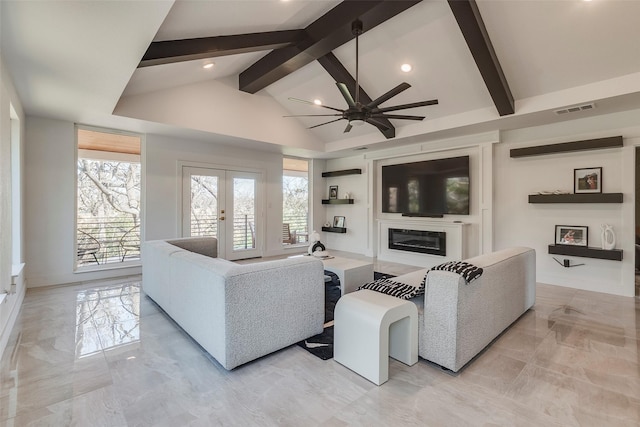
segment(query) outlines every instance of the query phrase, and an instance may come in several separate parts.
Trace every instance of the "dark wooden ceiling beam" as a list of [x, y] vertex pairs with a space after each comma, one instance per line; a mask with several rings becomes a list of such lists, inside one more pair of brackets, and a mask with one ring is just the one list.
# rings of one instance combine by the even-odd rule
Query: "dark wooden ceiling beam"
[[294, 46], [276, 50], [268, 54], [241, 73], [239, 77], [239, 89], [249, 93], [255, 93], [287, 75], [324, 56], [353, 38], [351, 27], [352, 21], [358, 18], [363, 22], [365, 32], [406, 10], [421, 1], [406, 1], [402, 0], [392, 1], [344, 1], [311, 24], [304, 30], [307, 36], [306, 40]]
[[515, 110], [513, 97], [493, 47], [475, 0], [448, 0], [449, 5], [478, 67], [500, 116], [514, 114]]
[[138, 67], [144, 67], [186, 61], [267, 50], [279, 49], [301, 43], [306, 37], [304, 30], [289, 30], [285, 31], [279, 31], [223, 36], [187, 39], [152, 42], [143, 57]]
[[[318, 61], [322, 66], [331, 76], [336, 82], [340, 82], [345, 84], [349, 90], [353, 98], [355, 99], [356, 84], [355, 80], [333, 53], [329, 53], [322, 57], [318, 58]], [[377, 120], [385, 124], [389, 128], [387, 129], [379, 128], [382, 134], [388, 139], [395, 137], [395, 128], [388, 119], [382, 118], [378, 118]], [[360, 85], [359, 99], [362, 104], [367, 104], [373, 101]]]

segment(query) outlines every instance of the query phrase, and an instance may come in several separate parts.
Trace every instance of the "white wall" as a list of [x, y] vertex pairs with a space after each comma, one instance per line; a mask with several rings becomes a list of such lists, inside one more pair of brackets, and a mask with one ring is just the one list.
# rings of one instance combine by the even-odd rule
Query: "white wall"
[[[11, 167], [12, 153], [11, 147], [12, 131], [12, 125], [10, 117], [10, 105], [14, 108], [19, 125], [13, 127], [13, 133], [18, 132], [20, 140], [18, 145], [24, 149], [24, 113], [11, 79], [0, 56], [0, 204], [0, 292], [11, 291], [11, 274], [13, 261], [24, 261], [24, 253], [13, 254], [14, 238], [22, 238], [22, 233], [12, 233], [14, 223], [21, 223], [20, 218], [13, 218], [11, 206], [12, 196], [12, 171]], [[0, 305], [0, 358], [6, 346], [18, 312], [25, 294], [26, 287], [23, 279], [19, 280], [14, 293], [9, 293]], [[15, 247], [24, 248], [22, 242]]]
[[[502, 133], [504, 143], [497, 145], [494, 156], [495, 249], [519, 245], [534, 247], [537, 253], [537, 282], [628, 296], [634, 296], [635, 227], [634, 223], [635, 177], [635, 146], [640, 144], [640, 127], [623, 127], [634, 114], [639, 118], [637, 111], [612, 115]], [[555, 225], [571, 225], [588, 226], [588, 246], [601, 247], [600, 225], [604, 223], [613, 225], [617, 238], [616, 248], [623, 250], [623, 262], [548, 254], [548, 245], [554, 243]], [[564, 190], [573, 192], [574, 168], [584, 168], [603, 167], [602, 184], [603, 192], [623, 192], [623, 204], [528, 204], [528, 195], [543, 190]], [[516, 148], [590, 139], [618, 135], [624, 136], [624, 147], [608, 149], [555, 154], [512, 159], [509, 154], [511, 149]], [[559, 260], [568, 259], [574, 264], [584, 263], [585, 265], [566, 269], [554, 260], [554, 256]]]
[[[492, 147], [498, 140], [498, 132], [467, 137], [427, 143], [420, 143], [395, 149], [369, 153], [347, 158], [327, 161], [326, 170], [331, 171], [358, 168], [362, 169], [362, 175], [350, 175], [338, 177], [325, 178], [325, 186], [317, 199], [328, 198], [328, 185], [338, 185], [341, 198], [346, 191], [355, 199], [353, 205], [325, 205], [325, 215], [330, 223], [335, 215], [346, 216], [347, 234], [324, 233], [322, 240], [332, 249], [361, 253], [370, 256], [376, 256], [378, 249], [378, 220], [395, 220], [410, 223], [425, 223], [461, 221], [469, 225], [465, 229], [465, 247], [462, 252], [471, 257], [491, 249], [492, 182], [491, 157]], [[469, 155], [470, 159], [470, 215], [445, 215], [443, 219], [425, 218], [406, 218], [398, 214], [381, 213], [379, 196], [380, 172], [382, 165]], [[490, 236], [482, 236], [483, 230]]]
[[26, 238], [26, 275], [29, 287], [45, 286], [137, 274], [141, 271], [140, 267], [116, 268], [107, 270], [86, 272], [74, 272], [75, 255], [74, 251], [76, 204], [75, 199], [76, 173], [77, 167], [75, 161], [75, 126], [72, 122], [34, 117], [27, 117], [26, 132], [26, 211], [25, 216]]
[[[534, 128], [503, 132], [498, 143], [497, 133], [479, 134], [453, 141], [437, 141], [341, 159], [313, 161], [312, 229], [319, 230], [323, 223], [338, 215], [346, 217], [347, 234], [323, 233], [322, 240], [328, 248], [374, 256], [377, 243], [375, 170], [379, 161], [396, 157], [434, 154], [441, 157], [469, 149], [477, 159], [472, 162], [474, 187], [472, 214], [468, 219], [474, 230], [468, 255], [516, 245], [534, 246], [538, 255], [538, 281], [553, 284], [624, 295], [633, 295], [634, 251], [634, 145], [640, 145], [640, 112], [632, 111]], [[28, 286], [39, 286], [137, 273], [139, 269], [75, 274], [73, 270], [73, 233], [75, 172], [74, 155], [74, 123], [28, 116], [26, 132], [26, 253]], [[264, 214], [266, 229], [265, 256], [291, 253], [281, 245], [282, 155], [154, 135], [148, 135], [143, 152], [145, 173], [145, 240], [178, 236], [179, 162], [194, 162], [233, 168], [249, 168], [264, 171], [265, 197]], [[624, 262], [572, 258], [573, 262], [585, 262], [585, 266], [567, 269], [558, 265], [547, 252], [547, 246], [553, 242], [554, 226], [558, 224], [585, 225], [590, 228], [591, 245], [599, 245], [599, 225], [604, 222], [612, 224], [618, 235], [618, 247], [624, 250]], [[533, 191], [558, 188], [571, 189], [573, 168], [602, 166], [604, 192], [624, 192], [625, 203], [618, 205], [529, 205], [526, 196]], [[508, 152], [512, 148], [586, 139], [623, 134], [625, 148], [519, 159], [511, 159]], [[328, 197], [328, 185], [338, 185], [341, 197], [348, 191], [355, 200], [354, 205], [320, 205], [320, 200]], [[332, 178], [319, 178], [321, 170], [337, 170], [361, 167], [363, 174]]]
[[290, 113], [271, 97], [263, 94], [250, 94], [237, 90], [237, 82], [232, 79], [210, 80], [147, 93], [122, 97], [114, 110], [114, 114], [153, 122], [169, 124], [188, 129], [195, 129], [211, 133], [218, 136], [223, 135], [273, 144], [312, 150], [323, 150], [324, 146], [323, 142], [308, 132], [300, 122], [284, 117]]
[[333, 171], [358, 168], [362, 169], [362, 175], [348, 175], [337, 177], [319, 178], [318, 188], [320, 192], [312, 197], [318, 204], [323, 199], [329, 199], [329, 186], [338, 185], [338, 198], [344, 198], [345, 193], [349, 192], [350, 198], [354, 198], [354, 204], [348, 204], [324, 205], [324, 218], [320, 216], [321, 227], [326, 221], [333, 226], [334, 216], [344, 216], [347, 233], [322, 232], [320, 227], [316, 230], [320, 233], [322, 243], [329, 249], [347, 251], [362, 254], [371, 255], [373, 250], [369, 232], [372, 219], [371, 210], [371, 192], [369, 188], [369, 163], [361, 156], [331, 160], [326, 162], [326, 171]]
[[[537, 127], [501, 132], [499, 142], [489, 134], [472, 135], [461, 142], [437, 141], [341, 159], [327, 161], [326, 171], [361, 167], [364, 174], [326, 179], [320, 195], [316, 195], [315, 199], [327, 198], [328, 185], [338, 185], [341, 195], [345, 191], [352, 192], [356, 200], [354, 205], [324, 206], [325, 217], [330, 221], [334, 215], [346, 215], [348, 232], [344, 234], [323, 233], [322, 240], [332, 249], [349, 251], [374, 256], [377, 239], [375, 221], [377, 216], [375, 199], [377, 195], [375, 173], [378, 162], [387, 162], [391, 159], [416, 159], [429, 153], [438, 157], [459, 155], [461, 150], [467, 150], [472, 157], [472, 174], [471, 214], [462, 220], [471, 223], [471, 245], [467, 249], [468, 256], [513, 246], [529, 246], [537, 251], [537, 282], [627, 296], [634, 296], [635, 222], [635, 147], [640, 145], [640, 110], [625, 112]], [[558, 260], [570, 259], [572, 264], [585, 263], [583, 267], [566, 268], [558, 264], [548, 252], [548, 245], [554, 242], [555, 225], [583, 225], [589, 227], [589, 246], [601, 247], [600, 228], [601, 223], [612, 224], [617, 236], [616, 248], [623, 250], [623, 262], [577, 257], [555, 256]], [[623, 192], [624, 204], [528, 204], [528, 195], [538, 191], [559, 189], [573, 192], [573, 168], [603, 167], [603, 192]], [[612, 136], [624, 136], [624, 147], [620, 148], [548, 155], [514, 159], [510, 158], [510, 149]]]
[[[138, 274], [141, 268], [134, 267], [85, 272], [74, 272], [74, 259], [75, 177], [76, 173], [74, 123], [66, 121], [28, 116], [26, 130], [26, 232], [26, 257], [28, 261], [26, 271], [29, 287], [46, 286]], [[147, 135], [143, 150], [144, 189], [143, 240], [177, 237], [179, 233], [178, 186], [178, 161], [226, 167], [227, 169], [248, 168], [262, 171], [265, 178], [264, 187], [266, 192], [264, 211], [266, 235], [264, 256], [295, 252], [301, 249], [283, 248], [281, 238], [282, 208], [282, 155], [248, 150], [234, 149], [204, 142], [180, 140], [154, 135]]]
[[144, 240], [152, 240], [179, 237], [180, 214], [178, 205], [180, 197], [181, 172], [178, 165], [185, 163], [231, 170], [244, 170], [249, 169], [259, 171], [263, 174], [265, 192], [263, 217], [265, 221], [265, 242], [263, 256], [269, 256], [292, 252], [282, 247], [282, 155], [241, 149], [235, 149], [206, 142], [182, 140], [156, 135], [147, 135], [143, 161], [146, 172], [146, 191], [144, 224], [145, 232]]

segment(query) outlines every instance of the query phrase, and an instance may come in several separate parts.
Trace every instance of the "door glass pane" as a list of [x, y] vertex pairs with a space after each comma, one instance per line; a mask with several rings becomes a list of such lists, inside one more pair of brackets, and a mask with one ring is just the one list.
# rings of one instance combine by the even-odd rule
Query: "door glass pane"
[[197, 175], [191, 175], [191, 195], [190, 236], [199, 236], [218, 237], [218, 195], [219, 181], [217, 176]]
[[250, 249], [254, 249], [256, 244], [255, 239], [255, 192], [256, 184], [255, 179], [233, 177], [233, 250]]

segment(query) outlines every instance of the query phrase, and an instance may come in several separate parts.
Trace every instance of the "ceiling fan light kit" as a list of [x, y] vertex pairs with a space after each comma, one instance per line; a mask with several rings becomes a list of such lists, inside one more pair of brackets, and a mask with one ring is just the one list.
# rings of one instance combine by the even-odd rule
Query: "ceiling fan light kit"
[[412, 86], [405, 81], [367, 104], [361, 104], [360, 99], [359, 70], [359, 36], [363, 31], [362, 21], [356, 19], [352, 24], [352, 32], [355, 36], [356, 50], [355, 98], [345, 83], [335, 82], [348, 106], [348, 109], [341, 109], [295, 98], [289, 98], [289, 100], [317, 106], [335, 111], [335, 114], [320, 114], [292, 115], [284, 117], [336, 117], [338, 118], [307, 128], [311, 129], [342, 120], [349, 121], [343, 133], [349, 132], [355, 126], [360, 126], [367, 123], [377, 127], [382, 133], [390, 127], [378, 119], [392, 119], [422, 121], [425, 116], [410, 115], [384, 114], [389, 112], [438, 104], [438, 99], [380, 108], [379, 105], [385, 102]]

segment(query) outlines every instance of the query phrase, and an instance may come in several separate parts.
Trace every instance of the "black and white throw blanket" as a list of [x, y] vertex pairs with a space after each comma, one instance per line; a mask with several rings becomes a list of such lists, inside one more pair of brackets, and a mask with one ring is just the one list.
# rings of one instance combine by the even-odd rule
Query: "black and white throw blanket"
[[452, 272], [458, 274], [464, 278], [467, 285], [481, 276], [484, 270], [464, 261], [450, 261], [431, 268], [427, 273], [418, 287], [392, 280], [388, 278], [379, 279], [363, 285], [358, 289], [367, 289], [386, 294], [402, 299], [410, 299], [425, 293], [426, 279], [430, 271], [440, 270]]
[[389, 278], [383, 278], [363, 285], [358, 289], [367, 289], [386, 294], [402, 299], [410, 299], [422, 294], [424, 294], [424, 282], [421, 287], [418, 287], [394, 281]]
[[468, 284], [480, 277], [483, 273], [483, 269], [466, 262], [462, 261], [451, 261], [439, 265], [432, 268], [428, 271], [423, 282], [423, 286], [426, 281], [426, 277], [430, 271], [434, 270], [447, 271], [452, 272], [458, 274], [463, 277]]

